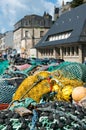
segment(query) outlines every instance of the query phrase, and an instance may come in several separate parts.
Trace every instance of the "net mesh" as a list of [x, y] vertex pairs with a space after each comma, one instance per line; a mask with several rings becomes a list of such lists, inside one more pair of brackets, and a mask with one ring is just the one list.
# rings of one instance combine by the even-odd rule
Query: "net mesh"
[[15, 91], [16, 91], [16, 87], [12, 85], [8, 85], [6, 81], [1, 81], [0, 79], [0, 103], [10, 103], [12, 101], [12, 97]]
[[7, 68], [8, 68], [9, 64], [8, 60], [4, 60], [6, 61], [0, 61], [0, 75], [4, 73]]
[[64, 77], [66, 77], [72, 79], [83, 80], [81, 81], [86, 82], [86, 65], [80, 63], [72, 62], [64, 62], [59, 65], [55, 67], [50, 68], [47, 70], [52, 71], [57, 70], [61, 70], [62, 73]]

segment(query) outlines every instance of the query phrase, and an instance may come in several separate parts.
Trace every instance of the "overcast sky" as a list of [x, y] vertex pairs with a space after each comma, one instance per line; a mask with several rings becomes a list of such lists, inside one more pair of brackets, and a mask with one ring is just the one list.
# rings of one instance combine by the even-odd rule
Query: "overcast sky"
[[[26, 15], [28, 15], [35, 14], [43, 16], [44, 12], [45, 11], [49, 13], [49, 14], [53, 16], [54, 10], [54, 6], [59, 7], [61, 7], [62, 0], [0, 0], [0, 33], [5, 33], [3, 32], [9, 31], [14, 29], [14, 24], [17, 22]], [[70, 1], [72, 0], [64, 0], [65, 3]]]

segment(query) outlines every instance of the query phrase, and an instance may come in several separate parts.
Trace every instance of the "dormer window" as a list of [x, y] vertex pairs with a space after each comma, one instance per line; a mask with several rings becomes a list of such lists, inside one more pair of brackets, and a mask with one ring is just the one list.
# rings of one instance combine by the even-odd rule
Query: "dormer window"
[[53, 35], [48, 37], [47, 40], [48, 41], [53, 41], [65, 39], [69, 38], [72, 32], [73, 31], [67, 31], [69, 32], [65, 32]]

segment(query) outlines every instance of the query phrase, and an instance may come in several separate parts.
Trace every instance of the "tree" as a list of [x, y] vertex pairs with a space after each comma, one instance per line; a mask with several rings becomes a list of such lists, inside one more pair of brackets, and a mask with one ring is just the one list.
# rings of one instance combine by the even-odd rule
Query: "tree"
[[74, 8], [82, 4], [83, 4], [84, 0], [73, 0], [71, 3], [71, 7]]

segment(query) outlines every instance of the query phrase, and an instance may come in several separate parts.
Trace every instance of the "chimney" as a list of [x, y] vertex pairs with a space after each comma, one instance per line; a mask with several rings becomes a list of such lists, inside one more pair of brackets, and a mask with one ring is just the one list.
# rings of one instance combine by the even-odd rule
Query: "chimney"
[[64, 0], [62, 0], [62, 8], [64, 5]]

